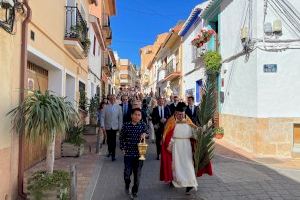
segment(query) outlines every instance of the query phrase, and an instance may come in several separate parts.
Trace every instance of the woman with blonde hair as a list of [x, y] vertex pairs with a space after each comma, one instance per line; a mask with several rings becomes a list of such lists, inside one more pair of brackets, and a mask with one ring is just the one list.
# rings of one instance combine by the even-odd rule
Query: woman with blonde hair
[[156, 106], [157, 108], [157, 100], [154, 98], [152, 98], [150, 102], [150, 104], [149, 111], [150, 109], [149, 126], [150, 138], [153, 144], [155, 141], [155, 135], [154, 128], [151, 117], [152, 115], [153, 110]]

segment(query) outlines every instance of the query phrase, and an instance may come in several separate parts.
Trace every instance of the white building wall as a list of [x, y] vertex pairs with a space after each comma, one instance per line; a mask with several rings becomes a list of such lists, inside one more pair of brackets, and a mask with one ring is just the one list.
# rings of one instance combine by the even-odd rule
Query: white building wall
[[[195, 98], [195, 103], [198, 104], [200, 103], [196, 101], [196, 81], [200, 80], [200, 79], [204, 80], [205, 78], [205, 70], [203, 66], [200, 66], [200, 63], [194, 63], [193, 60], [193, 47], [191, 43], [191, 42], [200, 31], [202, 27], [202, 23], [200, 19], [199, 20], [195, 22], [189, 30], [182, 39], [183, 40], [182, 47], [182, 64], [183, 86], [183, 94], [187, 96], [187, 91], [193, 91], [193, 95]], [[193, 71], [196, 67], [201, 67], [197, 70]]]
[[[299, 91], [300, 85], [300, 49], [288, 49], [290, 50], [275, 52], [270, 52], [259, 50], [258, 53], [257, 67], [258, 85], [258, 117], [300, 117], [300, 95]], [[293, 28], [290, 28], [291, 24], [283, 21], [283, 29], [282, 36], [277, 39], [299, 39]], [[263, 31], [262, 23], [263, 17], [263, 2], [257, 1], [258, 6], [257, 9], [258, 22], [257, 27], [258, 37], [262, 39]], [[274, 20], [282, 18], [269, 6], [267, 11], [266, 22], [273, 22]], [[265, 73], [263, 70], [263, 64], [277, 64], [277, 73]], [[288, 0], [299, 12], [300, 10], [300, 0]], [[292, 44], [294, 45], [298, 44], [300, 48], [300, 41]], [[287, 45], [291, 46], [291, 42]]]
[[[251, 53], [248, 61], [245, 61], [245, 55], [233, 61], [222, 65], [222, 76], [225, 80], [225, 87], [220, 89], [225, 92], [225, 101], [221, 108], [221, 113], [228, 114], [251, 117], [267, 118], [274, 117], [300, 117], [300, 95], [297, 91], [300, 86], [300, 81], [299, 77], [300, 71], [300, 50], [296, 49], [276, 52], [267, 52], [258, 48]], [[221, 5], [220, 30], [219, 30], [221, 42], [221, 52], [223, 60], [241, 51], [242, 47], [240, 40], [240, 30], [243, 19], [245, 7], [248, 0], [234, 1], [224, 0]], [[252, 19], [253, 27], [253, 38], [259, 40], [263, 38], [263, 12], [264, 5], [263, 1], [257, 0], [253, 0], [253, 6], [254, 14]], [[282, 19], [283, 27], [283, 35], [277, 39], [283, 40], [286, 39], [297, 39], [297, 36]], [[280, 18], [269, 4], [265, 21], [273, 23], [274, 20]], [[265, 64], [277, 64], [277, 73], [265, 73], [263, 68]], [[288, 0], [299, 12], [300, 10], [300, 1], [296, 0]], [[263, 48], [263, 42], [258, 42], [256, 46]], [[297, 44], [300, 48], [300, 42], [292, 44]], [[276, 39], [274, 36], [268, 39]], [[236, 23], [236, 26], [231, 25]]]
[[[221, 73], [221, 77], [224, 78], [224, 86], [220, 90], [224, 92], [225, 100], [221, 107], [220, 113], [242, 116], [255, 117], [257, 113], [257, 56], [256, 58], [257, 50], [251, 53], [248, 61], [245, 60], [245, 56], [242, 56], [237, 59], [222, 65]], [[223, 60], [224, 60], [242, 51], [242, 46], [240, 36], [240, 32], [244, 19], [245, 7], [249, 0], [233, 0], [235, 1], [223, 0], [221, 6], [221, 11], [219, 24], [220, 46], [220, 51]], [[256, 18], [253, 16], [253, 24], [256, 24]], [[257, 36], [255, 30], [253, 30], [253, 37]]]
[[[95, 55], [93, 54], [94, 44], [94, 39], [95, 33], [92, 25], [90, 25], [89, 34], [89, 38], [91, 42], [90, 50], [89, 53], [88, 57], [89, 67], [92, 72], [93, 73], [89, 73], [88, 77], [87, 92], [87, 98], [91, 98], [96, 95], [96, 90], [97, 86], [101, 87], [101, 86], [100, 82], [101, 78], [101, 56], [103, 52], [100, 47], [99, 41], [98, 41], [96, 36], [95, 49]], [[100, 92], [101, 90], [101, 88], [100, 87]]]

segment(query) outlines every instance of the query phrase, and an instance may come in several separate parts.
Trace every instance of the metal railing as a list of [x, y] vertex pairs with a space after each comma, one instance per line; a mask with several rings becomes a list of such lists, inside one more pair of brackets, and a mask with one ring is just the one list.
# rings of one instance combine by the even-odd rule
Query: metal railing
[[176, 71], [176, 66], [174, 65], [175, 63], [173, 58], [171, 61], [170, 60], [166, 66], [166, 72], [165, 77], [166, 77], [172, 73]]
[[88, 32], [87, 24], [86, 22], [83, 18], [80, 12], [76, 6], [66, 6], [66, 21], [65, 38], [79, 39], [83, 43], [88, 36], [87, 34]]
[[108, 15], [107, 14], [103, 14], [102, 16], [102, 20], [101, 23], [103, 27], [110, 27], [110, 19]]

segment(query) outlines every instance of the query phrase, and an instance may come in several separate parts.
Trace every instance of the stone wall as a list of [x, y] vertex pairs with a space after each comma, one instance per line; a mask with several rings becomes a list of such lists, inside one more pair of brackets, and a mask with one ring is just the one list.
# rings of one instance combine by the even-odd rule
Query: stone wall
[[293, 125], [296, 123], [300, 123], [300, 118], [258, 118], [230, 115], [220, 114], [220, 124], [224, 129], [224, 139], [231, 143], [259, 156], [292, 157], [293, 139]]

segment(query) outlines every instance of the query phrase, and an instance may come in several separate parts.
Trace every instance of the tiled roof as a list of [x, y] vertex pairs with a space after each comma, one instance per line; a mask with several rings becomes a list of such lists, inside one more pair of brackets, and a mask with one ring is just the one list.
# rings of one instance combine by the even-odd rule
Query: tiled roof
[[188, 18], [183, 25], [182, 29], [179, 31], [179, 35], [182, 36], [184, 36], [188, 31], [194, 22], [195, 22], [199, 15], [201, 11], [205, 9], [210, 1], [205, 1], [207, 2], [204, 2], [200, 4], [199, 4], [193, 9]]
[[220, 1], [221, 0], [209, 0], [206, 7], [205, 6], [205, 10], [204, 8], [203, 11], [201, 13], [201, 17], [205, 16], [212, 6], [216, 4], [216, 3]]

